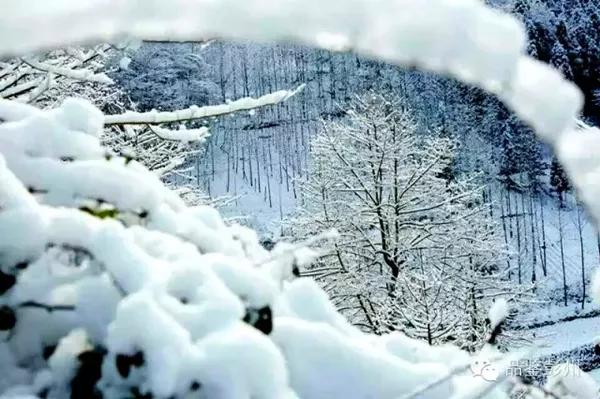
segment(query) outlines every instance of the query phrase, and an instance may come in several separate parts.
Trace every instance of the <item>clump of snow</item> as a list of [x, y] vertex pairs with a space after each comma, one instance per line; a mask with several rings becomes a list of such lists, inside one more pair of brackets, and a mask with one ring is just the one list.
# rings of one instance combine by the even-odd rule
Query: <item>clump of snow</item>
[[78, 131], [97, 137], [101, 134], [104, 122], [104, 114], [87, 101], [82, 99], [68, 98], [62, 103], [61, 107], [52, 112], [55, 113], [58, 120], [64, 124], [66, 128], [74, 131]]
[[597, 270], [592, 279], [591, 286], [591, 294], [594, 299], [599, 303], [600, 303], [600, 270]]
[[492, 305], [489, 311], [490, 326], [492, 330], [497, 328], [500, 324], [504, 322], [509, 315], [510, 309], [509, 305], [506, 299], [502, 298], [498, 298]]
[[128, 70], [129, 66], [131, 62], [132, 61], [130, 57], [124, 56], [119, 61], [119, 68], [123, 70]]
[[87, 334], [84, 329], [75, 329], [59, 341], [57, 346], [52, 355], [48, 361], [48, 365], [52, 374], [54, 379], [62, 384], [67, 385], [75, 374], [78, 366], [77, 356], [84, 351], [92, 349]]
[[577, 127], [563, 134], [559, 139], [557, 145], [558, 154], [568, 173], [570, 178], [577, 190], [579, 198], [587, 205], [590, 212], [596, 221], [600, 221], [600, 190], [600, 186], [598, 178], [600, 171], [600, 157], [597, 156], [600, 151], [600, 129], [588, 126], [579, 121]]
[[209, 128], [203, 127], [196, 129], [187, 129], [183, 126], [177, 130], [173, 130], [154, 126], [150, 126], [151, 131], [161, 138], [161, 139], [168, 140], [186, 142], [197, 142], [204, 141], [209, 135]]
[[594, 381], [593, 377], [585, 373], [576, 365], [572, 363], [563, 363], [555, 366], [551, 369], [545, 386], [547, 390], [554, 393], [554, 396], [566, 399], [594, 399], [598, 398], [599, 390], [598, 384]]

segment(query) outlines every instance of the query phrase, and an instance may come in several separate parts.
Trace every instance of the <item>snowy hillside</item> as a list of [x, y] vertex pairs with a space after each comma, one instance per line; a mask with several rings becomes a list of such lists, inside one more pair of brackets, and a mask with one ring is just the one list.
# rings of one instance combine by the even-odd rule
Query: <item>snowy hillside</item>
[[[578, 0], [571, 11], [561, 3], [518, 0], [502, 6], [513, 16], [475, 0], [330, 0], [161, 1], [103, 0], [44, 2], [24, 0], [8, 4], [0, 15], [0, 399], [330, 399], [511, 399], [598, 399], [600, 386], [589, 373], [600, 365], [598, 325], [600, 314], [600, 200], [600, 130], [588, 124], [595, 107], [583, 105], [597, 90], [589, 29], [600, 22], [600, 15]], [[222, 213], [210, 204], [221, 203]]]
[[519, 283], [537, 282], [539, 286], [541, 298], [569, 304], [583, 301], [583, 285], [589, 284], [590, 273], [599, 265], [600, 251], [596, 229], [570, 194], [559, 213], [557, 192], [551, 182], [551, 159], [545, 146], [534, 139], [530, 130], [520, 124], [492, 98], [450, 80], [423, 73], [406, 71], [389, 65], [366, 60], [353, 55], [315, 50], [294, 46], [270, 46], [251, 44], [212, 43], [204, 47], [181, 46], [172, 48], [166, 57], [161, 44], [146, 45], [137, 56], [139, 61], [153, 55], [170, 59], [176, 54], [195, 54], [203, 60], [203, 79], [214, 84], [213, 101], [247, 95], [259, 95], [274, 90], [306, 85], [302, 92], [282, 105], [219, 121], [211, 127], [212, 135], [200, 160], [189, 160], [184, 174], [172, 178], [179, 183], [198, 184], [211, 198], [226, 197], [226, 205], [221, 209], [226, 216], [239, 219], [262, 232], [265, 237], [281, 235], [281, 221], [292, 214], [304, 201], [298, 185], [310, 174], [310, 141], [320, 128], [322, 120], [343, 118], [347, 102], [361, 93], [371, 90], [389, 91], [402, 100], [413, 114], [423, 131], [436, 130], [455, 135], [461, 142], [454, 166], [455, 173], [482, 172], [481, 182], [486, 185], [484, 200], [493, 204], [493, 216], [502, 226], [504, 238], [511, 254], [506, 266], [511, 269], [510, 278]]

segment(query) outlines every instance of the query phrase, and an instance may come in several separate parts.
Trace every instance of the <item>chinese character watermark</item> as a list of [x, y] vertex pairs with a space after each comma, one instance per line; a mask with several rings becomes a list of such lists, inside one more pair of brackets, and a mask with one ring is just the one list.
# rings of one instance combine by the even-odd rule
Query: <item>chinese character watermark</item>
[[567, 362], [558, 365], [550, 361], [522, 359], [510, 362], [509, 367], [501, 367], [488, 359], [479, 357], [474, 359], [471, 363], [470, 367], [473, 377], [478, 377], [490, 382], [497, 381], [501, 375], [508, 377], [521, 377], [532, 378], [543, 374], [556, 377], [565, 376], [576, 376], [581, 374], [581, 370], [572, 363]]

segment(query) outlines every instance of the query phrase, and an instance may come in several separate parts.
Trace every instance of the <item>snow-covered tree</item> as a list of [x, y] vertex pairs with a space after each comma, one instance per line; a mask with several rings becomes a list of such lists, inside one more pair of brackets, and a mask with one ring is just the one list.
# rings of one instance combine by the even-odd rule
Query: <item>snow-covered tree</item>
[[304, 237], [324, 228], [337, 228], [342, 238], [316, 267], [307, 271], [307, 275], [316, 276], [350, 320], [370, 331], [380, 333], [399, 330], [432, 343], [455, 341], [460, 345], [471, 348], [480, 343], [486, 332], [486, 311], [493, 295], [514, 295], [499, 268], [504, 252], [495, 223], [490, 218], [488, 205], [482, 202], [482, 193], [469, 176], [457, 176], [453, 171], [454, 145], [452, 140], [419, 134], [417, 126], [401, 103], [377, 94], [369, 94], [354, 100], [342, 121], [326, 121], [312, 144], [313, 159], [308, 181], [300, 186], [304, 204], [299, 215], [290, 221], [290, 234]]
[[213, 73], [201, 55], [202, 47], [208, 44], [190, 42], [181, 44], [175, 43], [143, 43], [141, 47], [119, 61], [119, 66], [110, 75], [122, 85], [124, 89], [134, 102], [139, 110], [148, 111], [154, 108], [160, 110], [170, 110], [186, 108], [192, 105], [202, 106], [210, 103], [214, 103], [217, 96], [218, 86], [213, 80]]
[[571, 67], [569, 58], [567, 53], [560, 41], [557, 41], [552, 49], [551, 64], [561, 71], [566, 78], [573, 79], [573, 72]]
[[[349, 325], [334, 309], [324, 293], [307, 279], [284, 284], [295, 268], [309, 263], [315, 253], [284, 244], [265, 254], [251, 231], [225, 225], [212, 208], [189, 208], [144, 167], [119, 157], [106, 159], [97, 139], [106, 118], [88, 103], [70, 100], [50, 112], [1, 100], [0, 191], [1, 263], [8, 287], [1, 296], [2, 329], [7, 332], [0, 352], [6, 397], [81, 397], [108, 396], [287, 398], [351, 397], [506, 398], [497, 385], [465, 373], [472, 358], [453, 347], [434, 348], [395, 332], [382, 337], [367, 335]], [[599, 162], [588, 150], [600, 147], [593, 128], [573, 135], [574, 116], [581, 105], [580, 93], [553, 71], [523, 55], [523, 35], [519, 24], [477, 2], [379, 2], [354, 0], [349, 8], [345, 2], [277, 2], [269, 0], [235, 2], [148, 1], [148, 8], [139, 13], [140, 1], [100, 2], [62, 2], [54, 9], [55, 3], [24, 0], [8, 3], [0, 16], [0, 53], [4, 54], [71, 41], [106, 39], [128, 32], [144, 37], [196, 38], [213, 35], [267, 39], [292, 38], [302, 43], [346, 49], [356, 45], [357, 51], [389, 60], [451, 73], [496, 92], [547, 140], [560, 149], [560, 158], [595, 215], [600, 215], [596, 184], [588, 178]], [[595, 398], [598, 389], [590, 377], [570, 375], [553, 379], [546, 387], [565, 397]], [[93, 212], [77, 209], [89, 199], [115, 203], [123, 220], [114, 222], [115, 212]], [[507, 312], [493, 311], [491, 339], [497, 335]], [[501, 46], [481, 46], [481, 36]], [[510, 357], [496, 363], [501, 370], [509, 366]], [[158, 122], [145, 114], [135, 120]], [[484, 355], [498, 354], [488, 346]], [[545, 396], [539, 388], [531, 396]], [[74, 19], [69, 4], [78, 9]], [[418, 41], [427, 30], [428, 40]]]
[[15, 58], [0, 63], [0, 98], [25, 103], [35, 104], [39, 106], [55, 106], [71, 95], [97, 100], [98, 106], [102, 106], [110, 102], [116, 102], [118, 93], [113, 86], [107, 89], [113, 82], [105, 73], [104, 65], [110, 53], [110, 45], [99, 45], [93, 47], [85, 48], [75, 47], [39, 54]]
[[571, 188], [571, 186], [567, 176], [563, 168], [560, 163], [555, 156], [552, 159], [550, 171], [550, 182], [559, 199], [561, 209], [564, 206], [565, 196]]

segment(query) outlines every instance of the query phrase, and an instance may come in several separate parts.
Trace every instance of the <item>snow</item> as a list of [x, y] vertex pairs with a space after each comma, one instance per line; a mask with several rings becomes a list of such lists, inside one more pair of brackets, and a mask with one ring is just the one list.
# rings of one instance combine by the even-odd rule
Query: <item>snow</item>
[[591, 289], [591, 294], [592, 296], [599, 305], [600, 303], [600, 270], [597, 270], [592, 279], [592, 283], [590, 287]]
[[207, 139], [209, 135], [209, 128], [203, 127], [196, 129], [187, 129], [183, 126], [177, 130], [172, 130], [159, 127], [155, 126], [149, 126], [150, 130], [162, 139], [167, 140], [186, 142], [201, 142]]
[[175, 122], [213, 117], [224, 115], [240, 111], [250, 110], [268, 105], [278, 104], [292, 97], [303, 90], [304, 84], [293, 90], [282, 90], [267, 94], [257, 98], [247, 97], [232, 101], [226, 104], [203, 106], [204, 107], [193, 106], [187, 109], [167, 112], [152, 111], [143, 113], [128, 111], [123, 114], [106, 116], [105, 125], [126, 124], [151, 124]]
[[[283, 101], [295, 92], [281, 91], [256, 99], [247, 98], [223, 105], [166, 113], [128, 113], [103, 119], [93, 105], [68, 102], [56, 111], [34, 112], [29, 108], [0, 103], [10, 118], [0, 126], [0, 221], [2, 269], [17, 276], [17, 284], [0, 297], [0, 302], [16, 315], [16, 323], [0, 345], [0, 364], [11, 380], [0, 396], [42, 396], [41, 387], [49, 391], [48, 397], [62, 397], [80, 374], [98, 375], [99, 381], [79, 389], [100, 389], [109, 398], [129, 396], [133, 388], [156, 397], [184, 396], [197, 389], [210, 398], [397, 398], [438, 381], [427, 389], [426, 398], [467, 397], [507, 397], [498, 387], [464, 373], [451, 374], [451, 367], [468, 355], [456, 348], [431, 349], [403, 336], [370, 336], [347, 324], [336, 314], [326, 295], [313, 283], [286, 281], [295, 261], [310, 262], [315, 253], [282, 256], [262, 249], [254, 231], [225, 224], [213, 211], [189, 208], [142, 165], [116, 157], [107, 160], [98, 152], [101, 124], [154, 123], [217, 115]], [[13, 2], [0, 15], [0, 54], [5, 55], [50, 45], [111, 38], [128, 32], [143, 38], [199, 39], [206, 36], [263, 40], [292, 39], [301, 43], [351, 47], [362, 54], [451, 74], [496, 93], [549, 142], [560, 145], [562, 158], [591, 207], [598, 197], [598, 161], [588, 152], [600, 147], [591, 133], [570, 131], [582, 100], [580, 92], [558, 73], [524, 56], [524, 33], [520, 23], [474, 0], [391, 1], [374, 3], [369, 0], [285, 2], [270, 0], [203, 2], [149, 2], [92, 0], [84, 3], [66, 0], [51, 3], [28, 0]], [[552, 387], [582, 399], [592, 398], [598, 387], [587, 377], [550, 380]], [[266, 306], [273, 310], [272, 332], [241, 321], [241, 315]], [[489, 316], [497, 323], [507, 312], [498, 304]], [[43, 359], [44, 348], [59, 344], [49, 363]], [[27, 308], [23, 300], [43, 301], [47, 308]], [[51, 309], [56, 305], [81, 307], [75, 311]], [[80, 356], [96, 348], [89, 365]], [[102, 216], [108, 203], [117, 213]], [[90, 302], [83, 295], [98, 295], [102, 300]], [[95, 205], [100, 208], [87, 213], [80, 211]], [[600, 216], [600, 204], [591, 210]], [[580, 334], [582, 326], [572, 325]]]
[[59, 341], [57, 347], [48, 362], [49, 367], [53, 374], [53, 378], [65, 384], [72, 378], [76, 371], [77, 365], [76, 358], [78, 354], [87, 350], [91, 349], [87, 334], [84, 329], [75, 329]]
[[121, 68], [123, 70], [127, 70], [132, 60], [129, 57], [125, 56], [126, 57], [122, 57], [119, 61], [119, 68]]
[[32, 115], [39, 112], [39, 110], [31, 105], [8, 101], [9, 100], [0, 99], [0, 118], [4, 121], [10, 121], [21, 120], [27, 116]]
[[[369, 398], [395, 398], [445, 377], [458, 360], [470, 357], [455, 347], [433, 349], [399, 334], [380, 337], [366, 335], [342, 318], [321, 288], [312, 280], [294, 279], [294, 267], [312, 262], [318, 254], [305, 246], [336, 236], [331, 231], [297, 244], [279, 244], [270, 254], [260, 246], [256, 233], [241, 226], [225, 224], [218, 213], [208, 206], [187, 208], [140, 165], [109, 159], [86, 159], [88, 147], [82, 146], [69, 163], [55, 158], [87, 132], [91, 149], [98, 137], [90, 128], [97, 116], [89, 106], [67, 108], [25, 114], [22, 119], [3, 123], [0, 127], [10, 127], [17, 138], [10, 152], [1, 147], [0, 168], [0, 227], [7, 230], [1, 243], [3, 272], [17, 275], [17, 283], [0, 297], [0, 302], [14, 311], [17, 322], [3, 346], [2, 365], [11, 379], [2, 388], [6, 397], [16, 392], [36, 396], [45, 388], [51, 397], [64, 397], [88, 372], [99, 377], [96, 387], [110, 398], [127, 396], [132, 388], [160, 397], [183, 396], [198, 388], [207, 397], [299, 398], [342, 397]], [[80, 196], [100, 197], [120, 210], [149, 210], [139, 221], [95, 216], [76, 209]], [[37, 127], [31, 119], [56, 127], [55, 149], [40, 156], [41, 149], [36, 147]], [[31, 195], [19, 180], [35, 180], [23, 165], [43, 161], [36, 170], [45, 177], [35, 181], [37, 190], [58, 191], [54, 195]], [[445, 397], [459, 385], [462, 377], [456, 375], [428, 389], [428, 398]], [[94, 187], [65, 172], [83, 166], [87, 168], [86, 180], [94, 182]], [[58, 345], [48, 363], [42, 358], [45, 349]], [[22, 271], [12, 265], [27, 260], [27, 267]], [[266, 309], [258, 319], [251, 315]], [[28, 303], [42, 304], [34, 307], [24, 307]], [[48, 144], [40, 139], [38, 147]]]
[[535, 351], [536, 356], [541, 356], [564, 352], [586, 345], [593, 343], [599, 334], [599, 330], [600, 322], [596, 316], [591, 318], [584, 318], [528, 330], [532, 335], [533, 343], [537, 348]]
[[239, 326], [213, 334], [200, 341], [198, 346], [199, 356], [191, 371], [195, 375], [203, 382], [203, 388], [207, 397], [218, 397], [227, 398], [246, 397], [246, 392], [254, 392], [254, 397], [268, 399], [286, 398], [292, 394], [288, 386], [288, 379], [286, 361], [279, 350], [275, 347], [270, 339], [256, 330], [240, 324]]
[[[350, 397], [359, 398], [395, 398], [410, 393], [414, 388], [448, 372], [447, 368], [438, 363], [409, 363], [384, 351], [375, 349], [357, 339], [349, 339], [332, 327], [323, 323], [312, 323], [303, 320], [282, 317], [275, 320], [273, 339], [281, 349], [287, 361], [290, 371], [292, 388], [302, 398]], [[450, 386], [443, 384], [430, 393], [432, 398], [453, 391]]]
[[[337, 311], [326, 295], [313, 280], [307, 279], [300, 279], [292, 282], [285, 288], [283, 293], [276, 305], [278, 310], [285, 315], [302, 319], [308, 321], [327, 324], [331, 326], [340, 333], [352, 337], [360, 337], [351, 326]], [[415, 342], [412, 339], [407, 341]]]
[[599, 390], [597, 385], [591, 376], [582, 372], [575, 364], [561, 364], [553, 367], [550, 371], [548, 380], [545, 387], [561, 397], [569, 398], [594, 399], [598, 397]]
[[[560, 73], [526, 56], [524, 27], [516, 19], [491, 8], [476, 0], [437, 0], [426, 2], [414, 0], [372, 2], [365, 0], [323, 2], [312, 0], [300, 3], [257, 0], [251, 1], [193, 2], [183, 1], [145, 3], [141, 13], [135, 1], [91, 1], [81, 4], [65, 0], [59, 5], [30, 7], [29, 1], [13, 3], [0, 18], [0, 53], [7, 54], [78, 41], [101, 40], [105, 41], [128, 34], [144, 39], [201, 40], [210, 37], [263, 41], [288, 40], [315, 46], [349, 47], [358, 53], [404, 65], [415, 65], [441, 73], [447, 73], [496, 93], [517, 113], [549, 141], [554, 142], [574, 125], [574, 119], [583, 102], [582, 95], [576, 87], [562, 78]], [[78, 7], [78, 18], [73, 18], [68, 6]], [[66, 19], [70, 29], [54, 29], [55, 25], [64, 28]], [[22, 27], [39, 26], [35, 32]], [[94, 19], [94, 24], [84, 23]]]
[[489, 311], [489, 315], [490, 325], [492, 330], [505, 321], [509, 314], [510, 310], [508, 302], [503, 298], [498, 298], [493, 304]]
[[588, 373], [590, 375], [595, 379], [597, 383], [600, 383], [600, 369], [596, 369]]
[[563, 77], [551, 67], [539, 61], [528, 58], [520, 58], [518, 62], [514, 80], [509, 90], [500, 93], [499, 97], [505, 101], [524, 121], [532, 125], [541, 139], [555, 145], [561, 138], [563, 134], [570, 132], [574, 127], [575, 120], [583, 104], [583, 98], [578, 89], [573, 84], [567, 84]]
[[600, 197], [600, 184], [598, 184], [598, 175], [600, 172], [600, 159], [597, 155], [600, 150], [600, 129], [588, 126], [580, 122], [577, 128], [560, 137], [558, 144], [558, 153], [562, 162], [565, 164], [567, 171], [578, 191], [578, 195], [588, 206], [590, 212], [596, 221], [600, 220], [600, 201], [596, 200]]
[[[116, 317], [110, 325], [107, 340], [107, 347], [111, 353], [132, 355], [137, 351], [143, 351], [145, 360], [148, 385], [146, 389], [158, 395], [167, 397], [175, 393], [178, 375], [180, 368], [184, 367], [186, 358], [192, 345], [191, 338], [187, 330], [166, 313], [151, 297], [149, 293], [140, 293], [132, 295], [121, 302], [118, 307]], [[113, 377], [119, 382], [118, 375]], [[147, 322], [152, 319], [152, 323]]]

